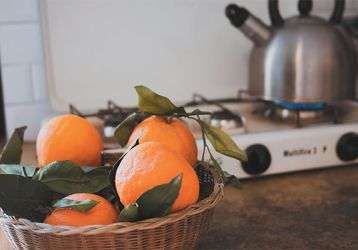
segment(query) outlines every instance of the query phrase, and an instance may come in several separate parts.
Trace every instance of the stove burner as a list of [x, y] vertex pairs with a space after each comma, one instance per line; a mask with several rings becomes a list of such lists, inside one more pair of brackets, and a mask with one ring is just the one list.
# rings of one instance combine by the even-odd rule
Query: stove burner
[[210, 117], [210, 121], [211, 125], [215, 127], [219, 127], [225, 129], [233, 129], [243, 127], [242, 121], [242, 117], [241, 119], [240, 115], [232, 113], [233, 112], [228, 112], [226, 110], [222, 110], [213, 112]]
[[201, 104], [207, 104], [216, 106], [221, 109], [217, 111], [212, 112], [210, 116], [210, 121], [209, 121], [212, 126], [221, 128], [227, 130], [241, 128], [245, 131], [246, 131], [244, 120], [240, 113], [237, 113], [232, 111], [223, 105], [221, 104], [223, 103], [231, 101], [237, 101], [237, 99], [210, 100], [198, 94], [194, 94], [193, 97], [193, 101], [183, 106], [189, 107], [187, 106], [193, 106]]
[[282, 101], [274, 101], [274, 104], [279, 107], [284, 109], [291, 110], [298, 110], [303, 111], [303, 110], [307, 111], [310, 110], [314, 111], [321, 110], [325, 109], [326, 104], [324, 102], [312, 103], [299, 103], [289, 102], [281, 100]]
[[[112, 134], [114, 130], [115, 127], [117, 126], [132, 113], [137, 111], [137, 108], [126, 108], [118, 106], [117, 104], [112, 101], [108, 101], [107, 103], [107, 107], [103, 109], [99, 109], [98, 111], [90, 113], [84, 113], [78, 110], [77, 108], [70, 104], [69, 109], [71, 114], [75, 114], [82, 117], [87, 118], [95, 117], [98, 118], [103, 121], [104, 131], [106, 135], [106, 137], [111, 137], [110, 134]], [[106, 131], [110, 131], [111, 132], [106, 132]]]
[[296, 127], [302, 127], [303, 125], [315, 123], [320, 122], [332, 122], [336, 124], [340, 122], [339, 118], [342, 112], [337, 105], [330, 105], [323, 102], [313, 103], [295, 103], [283, 101], [263, 101], [264, 107], [263, 109], [253, 111], [256, 113], [261, 114], [268, 118], [276, 121], [289, 122], [294, 122]]

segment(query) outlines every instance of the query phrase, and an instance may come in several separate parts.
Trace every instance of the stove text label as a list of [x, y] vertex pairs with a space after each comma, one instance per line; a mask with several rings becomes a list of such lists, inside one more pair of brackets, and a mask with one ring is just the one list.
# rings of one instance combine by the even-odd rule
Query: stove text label
[[283, 156], [286, 157], [298, 156], [307, 155], [315, 155], [319, 152], [318, 151], [317, 147], [312, 147], [314, 148], [303, 148], [293, 149], [289, 150], [289, 149], [283, 151]]

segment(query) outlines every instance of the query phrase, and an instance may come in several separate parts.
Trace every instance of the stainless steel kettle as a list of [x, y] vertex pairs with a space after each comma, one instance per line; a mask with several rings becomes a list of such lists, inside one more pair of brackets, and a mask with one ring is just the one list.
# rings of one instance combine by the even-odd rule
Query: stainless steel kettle
[[250, 57], [249, 68], [249, 84], [248, 91], [250, 95], [262, 98], [266, 100], [282, 100], [290, 102], [308, 103], [315, 102], [327, 102], [331, 103], [345, 99], [353, 98], [355, 90], [356, 64], [356, 59], [353, 41], [349, 34], [338, 25], [342, 18], [345, 4], [344, 0], [335, 0], [335, 6], [329, 21], [310, 15], [312, 0], [299, 0], [298, 5], [299, 15], [284, 20], [279, 13], [277, 0], [268, 0], [269, 14], [272, 24], [270, 28], [244, 8], [231, 4], [226, 7], [226, 15], [234, 26], [240, 29], [254, 44]]

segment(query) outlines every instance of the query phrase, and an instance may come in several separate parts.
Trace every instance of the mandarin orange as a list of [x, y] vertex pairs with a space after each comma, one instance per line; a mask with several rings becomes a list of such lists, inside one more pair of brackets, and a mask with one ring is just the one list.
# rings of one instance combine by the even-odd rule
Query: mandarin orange
[[194, 203], [198, 200], [199, 190], [199, 181], [195, 171], [183, 156], [172, 150], [164, 144], [157, 142], [145, 142], [133, 148], [125, 155], [120, 164], [117, 171], [115, 181], [116, 189], [122, 203], [126, 206], [135, 202], [143, 193], [156, 186], [167, 183], [180, 174], [183, 174], [181, 186], [178, 196], [173, 205], [171, 211], [178, 211]]
[[93, 200], [98, 202], [94, 207], [89, 210], [85, 212], [81, 212], [73, 209], [63, 208], [56, 209], [49, 215], [45, 218], [45, 223], [53, 225], [75, 226], [98, 225], [102, 225], [111, 224], [117, 222], [118, 213], [114, 206], [108, 201], [102, 197], [94, 194], [84, 193], [77, 193], [65, 197], [68, 199], [79, 201], [88, 200]]
[[130, 136], [128, 144], [131, 145], [135, 140], [139, 139], [139, 143], [149, 142], [153, 141], [162, 143], [183, 156], [192, 166], [196, 163], [197, 159], [197, 155], [198, 151], [195, 139], [193, 135], [187, 127], [184, 122], [179, 119], [167, 119], [162, 117], [156, 116], [151, 116], [143, 121], [137, 125]]
[[101, 159], [101, 152], [103, 149], [103, 143], [100, 135], [96, 129], [87, 119], [74, 115], [62, 115], [51, 119], [41, 128], [37, 138], [36, 147], [38, 162], [41, 167], [54, 161], [69, 160], [79, 165], [88, 166], [96, 166], [100, 165]]

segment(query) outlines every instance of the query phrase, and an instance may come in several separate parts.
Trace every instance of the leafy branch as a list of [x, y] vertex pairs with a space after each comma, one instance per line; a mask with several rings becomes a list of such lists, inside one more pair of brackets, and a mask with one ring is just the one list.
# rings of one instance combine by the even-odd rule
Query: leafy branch
[[197, 122], [201, 128], [203, 143], [203, 150], [201, 158], [201, 161], [204, 161], [206, 152], [208, 152], [213, 166], [219, 170], [223, 174], [219, 164], [214, 157], [207, 142], [209, 141], [212, 146], [215, 150], [217, 152], [240, 161], [247, 161], [246, 152], [239, 148], [233, 140], [221, 129], [210, 125], [200, 119], [200, 115], [210, 115], [210, 112], [203, 111], [196, 109], [191, 112], [187, 112], [184, 107], [178, 107], [168, 98], [154, 92], [145, 86], [140, 85], [135, 87], [135, 89], [138, 95], [138, 103], [139, 113], [134, 113], [117, 126], [115, 133], [115, 137], [120, 145], [125, 146], [127, 143], [130, 135], [135, 126], [142, 120], [151, 115], [163, 116], [169, 119], [178, 118], [186, 118], [191, 119]]

